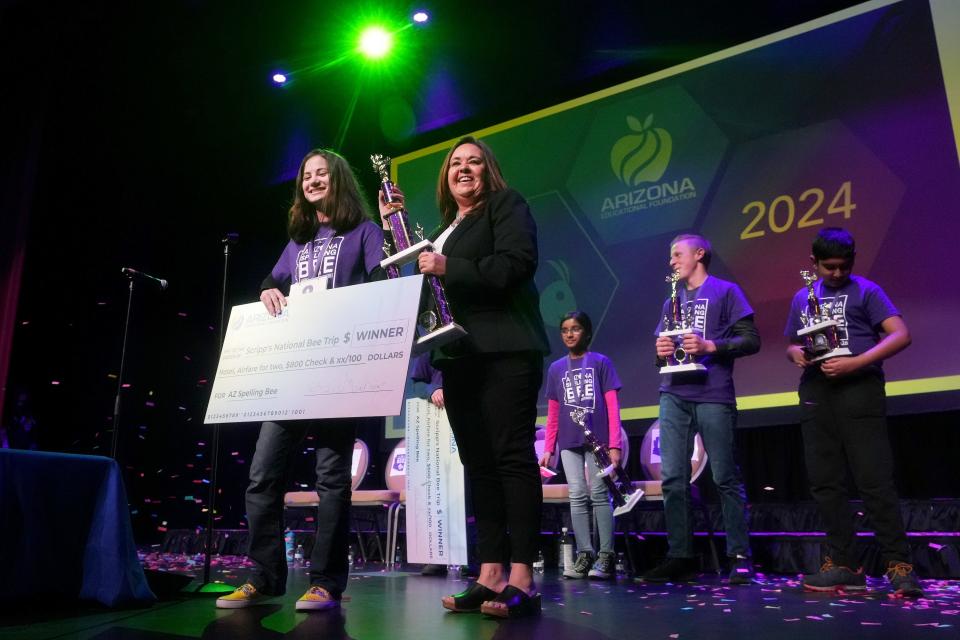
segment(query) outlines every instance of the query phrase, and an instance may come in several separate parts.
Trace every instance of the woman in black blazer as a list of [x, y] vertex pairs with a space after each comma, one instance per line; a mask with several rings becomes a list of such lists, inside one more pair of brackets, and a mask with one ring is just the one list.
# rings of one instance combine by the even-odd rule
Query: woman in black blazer
[[[446, 408], [472, 492], [481, 566], [478, 580], [462, 593], [443, 598], [443, 607], [455, 611], [478, 611], [503, 618], [539, 612], [540, 602], [533, 579], [532, 564], [537, 554], [542, 500], [540, 478], [534, 451], [536, 404], [542, 379], [543, 357], [550, 351], [539, 311], [539, 300], [534, 281], [538, 258], [536, 226], [524, 197], [506, 185], [495, 157], [487, 145], [471, 136], [457, 142], [446, 157], [439, 175], [437, 197], [443, 223], [434, 237], [435, 251], [419, 254], [419, 271], [441, 277], [453, 315], [469, 335], [432, 352], [433, 365], [443, 372]], [[511, 566], [508, 576], [502, 568], [508, 561]]]

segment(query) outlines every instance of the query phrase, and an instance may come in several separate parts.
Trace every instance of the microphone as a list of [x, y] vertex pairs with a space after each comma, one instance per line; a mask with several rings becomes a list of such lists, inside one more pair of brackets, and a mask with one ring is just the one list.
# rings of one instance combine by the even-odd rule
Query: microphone
[[238, 244], [239, 240], [239, 233], [235, 232], [227, 232], [223, 238], [221, 243], [228, 245], [234, 245]]
[[154, 282], [159, 286], [161, 290], [166, 290], [169, 284], [166, 279], [162, 279], [128, 267], [121, 268], [121, 273], [131, 279], [135, 277]]

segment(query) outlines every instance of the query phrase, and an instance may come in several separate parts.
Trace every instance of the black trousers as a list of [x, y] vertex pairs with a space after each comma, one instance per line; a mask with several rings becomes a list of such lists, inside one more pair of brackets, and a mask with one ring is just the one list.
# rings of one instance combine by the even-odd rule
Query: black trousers
[[471, 490], [477, 529], [478, 560], [482, 563], [499, 563], [510, 562], [532, 564], [537, 555], [542, 503], [542, 492], [538, 466], [534, 449], [536, 406], [543, 370], [542, 357], [536, 353], [506, 353], [481, 355], [443, 362], [445, 404]]
[[286, 590], [287, 568], [284, 540], [284, 493], [289, 489], [294, 459], [301, 451], [301, 444], [308, 430], [313, 425], [316, 445], [316, 489], [319, 496], [316, 541], [310, 557], [310, 579], [312, 585], [323, 587], [338, 599], [346, 587], [349, 573], [349, 519], [351, 500], [351, 465], [357, 422], [351, 419], [332, 419], [319, 421], [266, 422], [262, 424], [250, 470], [250, 483], [246, 493], [246, 505], [249, 528], [248, 556], [256, 566], [250, 582], [258, 591], [267, 595], [283, 595]]
[[883, 380], [877, 375], [867, 374], [834, 380], [819, 376], [801, 383], [799, 392], [806, 465], [811, 485], [811, 492], [818, 505], [826, 529], [828, 546], [834, 563], [856, 568], [859, 564], [853, 513], [849, 503], [846, 481], [846, 469], [848, 465], [873, 527], [885, 564], [891, 561], [909, 561], [910, 553], [893, 478], [893, 463], [886, 422], [886, 400]]

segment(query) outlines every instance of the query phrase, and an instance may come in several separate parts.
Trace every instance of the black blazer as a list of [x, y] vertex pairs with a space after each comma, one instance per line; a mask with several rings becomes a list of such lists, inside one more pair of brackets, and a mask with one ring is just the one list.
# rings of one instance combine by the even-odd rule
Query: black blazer
[[[538, 250], [536, 225], [525, 199], [512, 188], [489, 194], [486, 204], [480, 210], [465, 217], [446, 240], [442, 251], [446, 258], [446, 274], [441, 278], [454, 319], [467, 331], [468, 336], [433, 351], [433, 362], [441, 367], [444, 359], [481, 354], [525, 351], [549, 354], [549, 346], [539, 309], [539, 295], [534, 282], [538, 261]], [[431, 234], [431, 239], [436, 239], [445, 227], [441, 227]]]

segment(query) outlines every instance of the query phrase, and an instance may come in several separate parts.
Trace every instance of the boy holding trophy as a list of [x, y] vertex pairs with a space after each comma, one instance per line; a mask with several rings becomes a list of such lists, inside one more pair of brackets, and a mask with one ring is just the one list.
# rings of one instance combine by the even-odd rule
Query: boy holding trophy
[[892, 475], [892, 454], [887, 434], [884, 380], [881, 362], [908, 347], [911, 341], [908, 329], [898, 311], [879, 285], [851, 273], [855, 258], [855, 241], [848, 231], [838, 228], [824, 228], [816, 235], [812, 247], [813, 274], [803, 272], [806, 285], [795, 294], [784, 334], [791, 340], [786, 357], [803, 370], [799, 387], [802, 432], [811, 492], [817, 502], [827, 533], [829, 553], [819, 573], [804, 576], [804, 588], [814, 591], [863, 591], [866, 587], [865, 575], [859, 563], [853, 517], [846, 490], [846, 465], [850, 469], [876, 533], [887, 568], [886, 574], [895, 597], [919, 597], [924, 595], [909, 559], [910, 553]]
[[695, 433], [700, 433], [709, 456], [713, 477], [721, 497], [731, 584], [749, 584], [754, 578], [745, 513], [746, 497], [733, 449], [733, 436], [737, 415], [735, 394], [732, 376], [734, 359], [755, 353], [760, 349], [760, 339], [753, 321], [753, 311], [737, 284], [708, 275], [711, 252], [710, 243], [700, 235], [685, 234], [676, 237], [670, 245], [671, 295], [664, 304], [655, 345], [661, 373], [659, 418], [660, 424], [664, 505], [669, 547], [666, 561], [642, 576], [641, 580], [649, 582], [674, 582], [691, 580], [696, 574], [693, 546], [693, 523], [690, 492], [691, 458]]

